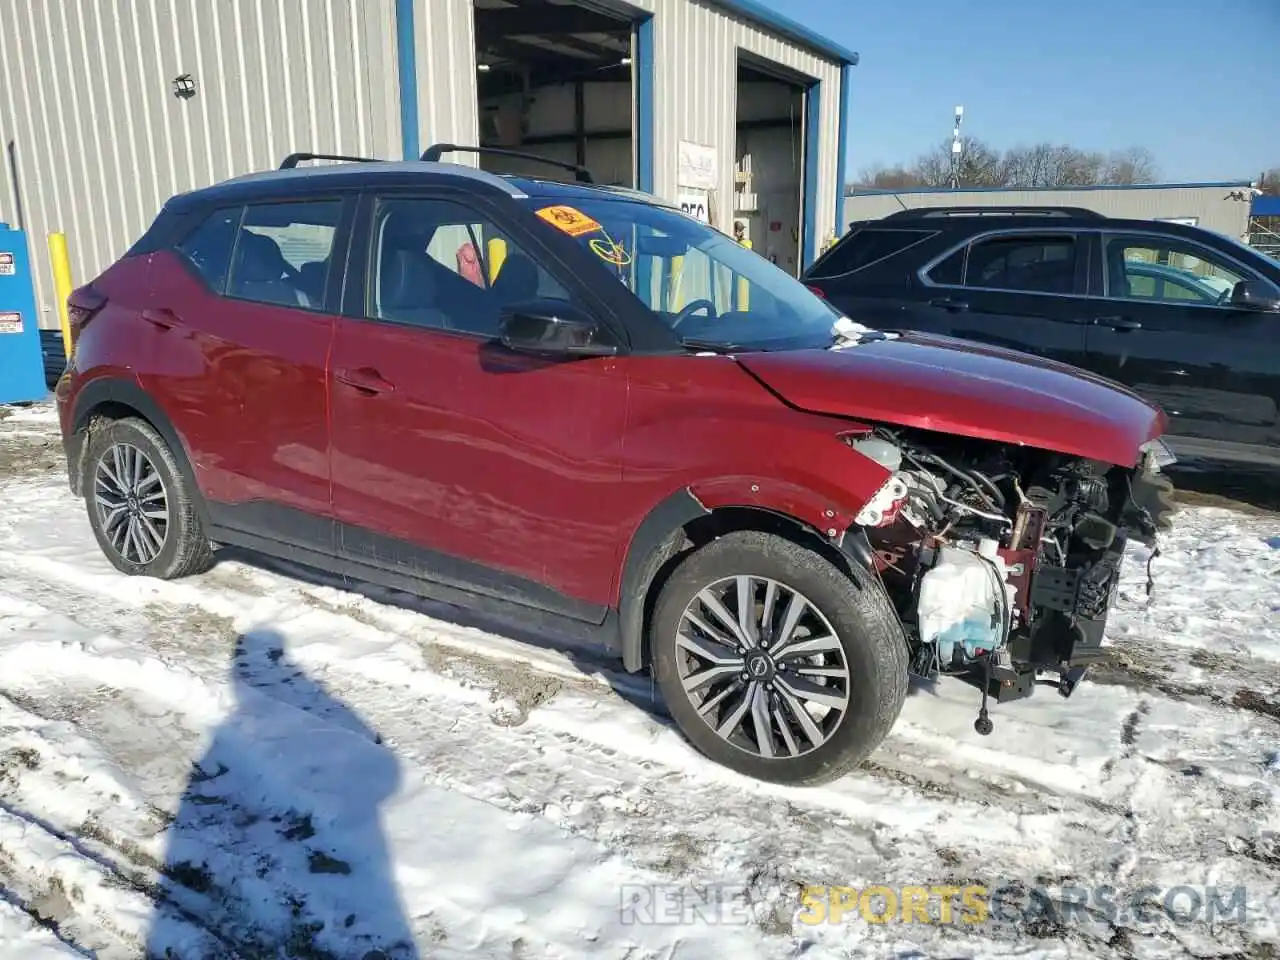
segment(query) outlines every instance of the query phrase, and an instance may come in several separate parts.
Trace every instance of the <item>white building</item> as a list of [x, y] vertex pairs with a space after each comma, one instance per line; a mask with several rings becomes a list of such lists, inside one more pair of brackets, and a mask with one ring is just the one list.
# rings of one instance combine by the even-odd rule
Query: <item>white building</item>
[[[8, 3], [0, 36], [0, 142], [4, 147], [0, 218], [29, 232], [43, 326], [57, 326], [44, 237], [55, 230], [68, 234], [76, 283], [88, 279], [127, 249], [170, 195], [247, 172], [272, 168], [293, 151], [391, 158], [416, 157], [431, 143], [503, 146], [585, 164], [600, 181], [627, 184], [685, 204], [727, 233], [740, 218], [755, 249], [797, 274], [841, 224], [847, 92], [856, 56], [753, 0], [140, 0], [64, 0]], [[485, 157], [481, 165], [496, 171], [562, 177], [573, 174], [504, 157]], [[462, 153], [445, 159], [476, 162]]]

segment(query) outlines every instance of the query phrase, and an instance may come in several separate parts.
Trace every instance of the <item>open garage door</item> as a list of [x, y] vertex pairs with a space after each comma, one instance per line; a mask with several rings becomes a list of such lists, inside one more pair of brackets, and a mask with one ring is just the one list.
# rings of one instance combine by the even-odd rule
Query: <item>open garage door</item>
[[[588, 167], [598, 183], [635, 186], [634, 86], [632, 68], [633, 21], [601, 5], [552, 0], [474, 0], [481, 145], [521, 150]], [[517, 158], [485, 156], [481, 167], [494, 172], [532, 175], [550, 179], [572, 179], [573, 173]]]
[[804, 223], [803, 190], [806, 139], [805, 86], [760, 61], [740, 54], [738, 68], [734, 229], [754, 250], [794, 276], [800, 274]]

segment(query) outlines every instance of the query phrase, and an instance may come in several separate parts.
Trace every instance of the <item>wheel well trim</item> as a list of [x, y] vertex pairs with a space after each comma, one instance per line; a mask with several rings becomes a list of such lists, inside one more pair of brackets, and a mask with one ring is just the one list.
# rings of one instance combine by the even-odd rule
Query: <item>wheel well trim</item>
[[172, 422], [155, 400], [134, 381], [114, 377], [94, 380], [84, 386], [76, 396], [71, 421], [71, 435], [85, 438], [80, 451], [81, 463], [68, 466], [76, 472], [77, 492], [83, 487], [83, 456], [87, 449], [87, 430], [95, 411], [107, 404], [116, 404], [131, 409], [158, 432], [169, 448], [193, 497], [194, 505], [201, 520], [207, 526], [209, 519], [206, 505], [196, 479], [186, 444]]
[[662, 567], [679, 555], [688, 537], [688, 526], [698, 520], [732, 512], [770, 518], [791, 528], [792, 532], [803, 535], [830, 558], [838, 557], [845, 562], [860, 566], [879, 579], [870, 544], [864, 529], [850, 526], [833, 539], [808, 522], [789, 513], [757, 503], [723, 503], [711, 508], [702, 503], [688, 486], [664, 498], [642, 520], [630, 542], [623, 565], [619, 589], [619, 629], [624, 668], [631, 673], [639, 672], [648, 662], [647, 629], [654, 600], [653, 583]]

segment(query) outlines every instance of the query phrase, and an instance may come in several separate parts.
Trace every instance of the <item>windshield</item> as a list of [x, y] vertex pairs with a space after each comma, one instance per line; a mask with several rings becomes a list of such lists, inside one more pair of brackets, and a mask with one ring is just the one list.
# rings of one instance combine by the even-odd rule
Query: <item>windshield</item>
[[780, 268], [716, 230], [677, 211], [642, 202], [600, 198], [573, 199], [569, 204], [554, 204], [533, 197], [537, 214], [575, 239], [682, 339], [694, 343], [767, 350], [831, 345], [834, 339], [868, 331], [850, 323], [834, 308]]

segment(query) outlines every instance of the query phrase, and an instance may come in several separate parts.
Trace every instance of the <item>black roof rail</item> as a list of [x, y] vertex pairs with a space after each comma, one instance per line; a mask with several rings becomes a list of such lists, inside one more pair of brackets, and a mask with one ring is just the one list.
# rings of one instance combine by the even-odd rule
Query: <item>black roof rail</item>
[[300, 152], [288, 155], [281, 164], [279, 170], [296, 168], [300, 162], [308, 160], [327, 160], [357, 162], [383, 162], [373, 158]]
[[462, 152], [483, 155], [498, 155], [525, 159], [563, 168], [575, 172], [577, 181], [583, 183], [592, 184], [596, 182], [589, 169], [583, 166], [530, 153], [500, 148], [466, 146], [440, 143], [431, 145], [419, 158], [425, 162], [438, 162], [444, 153]]
[[1091, 219], [1105, 219], [1105, 215], [1087, 208], [1064, 206], [1010, 205], [1012, 206], [958, 206], [913, 208], [897, 211], [881, 218], [887, 220], [909, 220], [943, 218], [955, 216], [1028, 216]]

